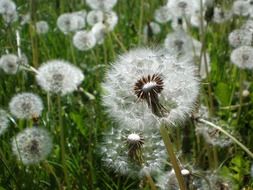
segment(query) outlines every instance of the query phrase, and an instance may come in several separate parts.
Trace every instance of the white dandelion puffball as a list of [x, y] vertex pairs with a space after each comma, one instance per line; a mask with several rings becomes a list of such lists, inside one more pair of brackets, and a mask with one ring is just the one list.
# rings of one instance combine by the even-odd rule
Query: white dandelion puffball
[[223, 9], [219, 7], [215, 7], [214, 10], [213, 19], [212, 19], [214, 23], [218, 23], [219, 24], [227, 21], [231, 19], [233, 15], [231, 11], [229, 10], [223, 10]]
[[86, 51], [93, 48], [96, 44], [96, 37], [93, 32], [83, 31], [78, 31], [78, 33], [77, 31], [73, 37], [73, 43], [76, 48], [82, 51]]
[[102, 156], [102, 160], [105, 166], [122, 175], [128, 175], [132, 177], [138, 177], [142, 178], [147, 171], [151, 175], [159, 173], [162, 171], [165, 165], [167, 157], [166, 150], [163, 143], [161, 138], [158, 132], [146, 133], [142, 131], [134, 130], [129, 130], [129, 128], [125, 128], [119, 127], [120, 128], [113, 129], [105, 134], [104, 135], [104, 140], [100, 147], [100, 152]]
[[103, 12], [100, 10], [91, 10], [87, 15], [87, 23], [91, 26], [95, 25], [96, 23], [103, 22], [103, 17], [104, 19]]
[[37, 83], [41, 86], [41, 88], [47, 92], [56, 93], [63, 95], [70, 93], [77, 89], [77, 88], [81, 83], [84, 79], [84, 76], [81, 70], [75, 66], [66, 61], [58, 60], [52, 60], [43, 64], [38, 68], [38, 72], [36, 76]]
[[16, 5], [13, 1], [9, 0], [1, 0], [0, 3], [0, 14], [6, 15], [10, 14], [14, 14], [12, 13], [16, 12]]
[[104, 23], [107, 27], [108, 31], [113, 31], [113, 30], [117, 24], [118, 22], [118, 18], [117, 14], [113, 11], [108, 11], [110, 12], [105, 12], [104, 15], [104, 21], [103, 21]]
[[243, 16], [248, 16], [250, 11], [250, 9], [249, 2], [242, 0], [237, 0], [235, 1], [234, 1], [232, 9], [234, 14], [236, 15]]
[[236, 48], [242, 46], [250, 46], [252, 41], [252, 34], [249, 30], [243, 29], [236, 29], [234, 30], [230, 33], [228, 38], [230, 46], [234, 48]]
[[7, 55], [2, 55], [0, 59], [0, 66], [4, 71], [5, 73], [10, 74], [16, 74], [18, 70], [18, 57], [16, 55], [12, 54], [5, 54]]
[[124, 125], [131, 126], [130, 123], [135, 127], [142, 126], [160, 125], [158, 121], [164, 121], [170, 124], [175, 124], [178, 122], [182, 122], [187, 114], [190, 114], [194, 106], [198, 94], [199, 84], [198, 79], [195, 75], [196, 69], [192, 62], [184, 61], [179, 61], [172, 55], [163, 50], [156, 50], [140, 48], [129, 51], [129, 52], [122, 55], [116, 60], [111, 69], [107, 72], [105, 82], [101, 85], [104, 90], [103, 103], [107, 108], [108, 113], [117, 121]]
[[86, 0], [86, 2], [90, 8], [94, 9], [103, 10], [107, 11], [110, 10], [116, 5], [117, 1], [118, 0]]
[[240, 68], [244, 68], [251, 69], [253, 68], [253, 48], [249, 46], [242, 46], [238, 48], [233, 50], [230, 57], [232, 63], [236, 65]]
[[102, 44], [104, 40], [107, 30], [105, 25], [102, 23], [98, 23], [96, 24], [92, 27], [91, 31], [94, 35], [96, 39], [96, 43], [98, 44]]
[[36, 24], [36, 30], [37, 34], [44, 34], [48, 32], [49, 28], [49, 26], [47, 22], [45, 21], [38, 21]]
[[51, 137], [47, 130], [46, 130], [42, 128], [35, 127], [31, 128], [27, 128], [23, 131], [17, 134], [17, 136], [12, 139], [12, 150], [13, 152], [18, 158], [22, 163], [27, 165], [30, 164], [36, 164], [46, 159], [46, 158], [49, 154], [51, 151], [53, 146]]
[[7, 112], [5, 110], [1, 109], [0, 110], [0, 135], [1, 135], [5, 132], [9, 125], [9, 121]]
[[158, 21], [156, 22], [163, 24], [161, 23], [165, 23], [171, 20], [172, 18], [172, 16], [169, 8], [167, 7], [169, 6], [163, 6], [161, 7], [160, 7], [155, 11], [154, 16], [155, 21]]
[[187, 17], [192, 15], [196, 10], [200, 9], [199, 1], [191, 0], [169, 0], [167, 4], [168, 8], [170, 9], [171, 13], [174, 17]]
[[15, 95], [11, 100], [9, 104], [9, 107], [11, 114], [20, 119], [30, 119], [39, 117], [41, 115], [43, 108], [43, 104], [41, 98], [37, 95], [32, 93], [28, 93], [26, 92], [24, 93], [20, 93]]
[[60, 30], [65, 34], [70, 33], [68, 32], [73, 32], [82, 29], [85, 25], [85, 18], [84, 18], [78, 14], [74, 13], [65, 13], [61, 15], [60, 15], [57, 20], [57, 25]]

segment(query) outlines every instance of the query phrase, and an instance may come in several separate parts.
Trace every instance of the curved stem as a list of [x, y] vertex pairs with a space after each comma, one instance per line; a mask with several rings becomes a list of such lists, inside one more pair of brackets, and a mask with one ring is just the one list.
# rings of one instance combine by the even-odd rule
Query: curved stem
[[235, 143], [239, 146], [252, 158], [253, 158], [253, 153], [244, 145], [240, 142], [234, 137], [231, 135], [226, 131], [220, 127], [202, 118], [198, 118], [197, 121], [208, 125], [218, 130], [227, 136]]
[[186, 188], [185, 184], [184, 179], [181, 173], [181, 170], [178, 164], [177, 159], [173, 151], [173, 145], [170, 139], [167, 129], [166, 130], [165, 125], [162, 124], [160, 127], [160, 133], [164, 142], [166, 148], [170, 159], [171, 163], [176, 175], [180, 189], [181, 190], [186, 190]]

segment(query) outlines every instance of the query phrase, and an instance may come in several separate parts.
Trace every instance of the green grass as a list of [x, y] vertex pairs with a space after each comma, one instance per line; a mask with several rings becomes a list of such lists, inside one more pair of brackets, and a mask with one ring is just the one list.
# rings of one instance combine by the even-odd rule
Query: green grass
[[[107, 70], [118, 55], [129, 49], [142, 46], [157, 46], [162, 43], [166, 35], [171, 29], [170, 24], [162, 25], [162, 32], [158, 35], [151, 38], [146, 45], [142, 40], [141, 33], [145, 24], [153, 19], [154, 10], [166, 2], [161, 0], [134, 0], [130, 1], [120, 0], [114, 9], [119, 17], [119, 22], [113, 33], [108, 34], [103, 45], [98, 45], [90, 51], [84, 52], [79, 51], [73, 47], [71, 37], [63, 34], [56, 27], [56, 20], [60, 13], [85, 9], [90, 9], [80, 0], [61, 0], [59, 9], [54, 1], [35, 1], [37, 13], [36, 20], [46, 20], [50, 26], [50, 30], [48, 34], [37, 36], [27, 24], [21, 28], [16, 24], [7, 27], [1, 19], [0, 42], [0, 56], [7, 51], [13, 54], [17, 52], [15, 31], [20, 30], [22, 52], [27, 55], [30, 65], [36, 67], [42, 63], [52, 59], [61, 59], [66, 60], [80, 67], [85, 75], [85, 79], [81, 86], [83, 90], [78, 91], [61, 98], [61, 107], [65, 140], [67, 174], [70, 182], [70, 189], [91, 190], [128, 190], [139, 189], [140, 180], [126, 176], [122, 176], [109, 169], [102, 164], [98, 149], [102, 140], [102, 133], [115, 125], [110, 119], [101, 103], [101, 84]], [[47, 104], [47, 94], [36, 84], [34, 72], [21, 71], [16, 75], [7, 75], [1, 69], [0, 74], [0, 107], [6, 109], [11, 98], [17, 93], [27, 91], [37, 93], [42, 97], [45, 108], [39, 123], [41, 127], [47, 128], [53, 135], [54, 148], [47, 160], [37, 165], [26, 166], [17, 161], [11, 150], [11, 140], [16, 133], [29, 126], [29, 122], [12, 119], [8, 131], [0, 137], [0, 189], [62, 189], [66, 188], [61, 160], [59, 115], [56, 95], [50, 96], [50, 105]], [[229, 58], [231, 50], [227, 40], [229, 32], [241, 25], [245, 19], [237, 18], [220, 25], [210, 23], [207, 29], [206, 40], [207, 50], [210, 54], [212, 71], [209, 80], [202, 81], [200, 102], [207, 105], [210, 97], [214, 104], [214, 116], [219, 117], [221, 123], [226, 124], [233, 131], [235, 136], [247, 147], [252, 151], [253, 143], [253, 95], [252, 93], [242, 101], [248, 105], [243, 106], [239, 118], [233, 116], [239, 109], [234, 110], [226, 107], [239, 104], [239, 69], [232, 65]], [[214, 148], [207, 145], [201, 137], [194, 135], [194, 122], [189, 119], [186, 124], [172, 131], [176, 151], [183, 150], [183, 163], [193, 165], [206, 170], [220, 168], [222, 175], [234, 180], [236, 189], [248, 188], [253, 190], [253, 181], [249, 174], [252, 160], [246, 153], [235, 144], [225, 148]], [[17, 3], [19, 13], [27, 13], [30, 8], [28, 1], [20, 0]], [[249, 83], [249, 91], [253, 92], [253, 78], [252, 71], [244, 71], [243, 76]], [[196, 39], [202, 39], [197, 30], [193, 29], [189, 31]], [[208, 92], [206, 82], [210, 82], [211, 96]], [[37, 45], [31, 43], [31, 35], [37, 41]], [[150, 189], [149, 185], [144, 185], [143, 189]], [[31, 61], [38, 59], [38, 63]], [[33, 57], [37, 53], [39, 57]]]

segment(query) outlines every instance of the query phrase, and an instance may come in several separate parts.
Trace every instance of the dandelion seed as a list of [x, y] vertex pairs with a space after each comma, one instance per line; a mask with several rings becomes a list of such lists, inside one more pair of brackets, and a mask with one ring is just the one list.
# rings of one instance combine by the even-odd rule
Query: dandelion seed
[[170, 10], [167, 6], [164, 6], [160, 7], [156, 10], [154, 16], [156, 22], [157, 20], [157, 22], [162, 24], [168, 22], [172, 19], [172, 14], [171, 16]]
[[36, 24], [36, 30], [37, 34], [44, 34], [48, 32], [49, 28], [49, 26], [47, 22], [45, 21], [38, 21]]
[[13, 54], [5, 54], [7, 55], [2, 55], [0, 59], [0, 66], [4, 71], [5, 73], [10, 74], [16, 74], [18, 70], [18, 60], [19, 60], [17, 56]]
[[9, 104], [9, 108], [11, 113], [12, 114], [16, 117], [20, 119], [34, 119], [38, 118], [41, 114], [43, 109], [43, 104], [41, 99], [38, 95], [31, 93], [18, 93], [20, 94], [16, 94], [11, 100]]
[[94, 33], [86, 31], [78, 31], [73, 37], [73, 43], [76, 48], [82, 51], [86, 51], [93, 48], [96, 44], [96, 35], [95, 37]]
[[90, 8], [97, 10], [102, 10], [106, 11], [110, 10], [114, 7], [117, 2], [117, 0], [86, 0], [86, 2]]
[[[145, 172], [149, 172], [151, 175], [158, 173], [162, 170], [165, 165], [166, 159], [167, 157], [165, 149], [160, 137], [156, 132], [149, 134], [139, 130], [132, 130], [128, 128], [123, 128], [119, 127], [121, 128], [113, 129], [104, 135], [104, 141], [101, 147], [100, 153], [103, 155], [102, 161], [106, 164], [105, 165], [114, 170], [114, 171], [123, 175], [128, 175], [132, 177], [136, 177], [137, 176], [141, 177], [145, 176]], [[150, 152], [152, 149], [152, 153]]]
[[38, 69], [38, 73], [36, 76], [37, 83], [41, 86], [41, 88], [47, 92], [49, 92], [64, 95], [72, 92], [77, 89], [77, 88], [81, 83], [84, 79], [84, 76], [81, 70], [68, 62], [60, 60], [51, 60], [41, 65]]
[[140, 122], [140, 125], [147, 127], [152, 125], [154, 126], [159, 125], [156, 120], [165, 121], [171, 125], [184, 120], [185, 116], [191, 112], [198, 93], [198, 81], [194, 74], [196, 70], [192, 63], [186, 62], [180, 62], [173, 56], [166, 52], [149, 49], [135, 49], [119, 57], [107, 74], [106, 79], [102, 86], [105, 92], [103, 98], [103, 102], [111, 116], [121, 123], [129, 126], [130, 122], [134, 126]]
[[48, 132], [47, 130], [40, 128], [34, 127], [32, 128], [27, 128], [23, 131], [17, 134], [17, 136], [12, 139], [12, 150], [13, 152], [23, 164], [29, 165], [30, 164], [36, 164], [46, 159], [46, 158], [49, 154], [51, 151], [53, 146], [51, 137]]
[[229, 34], [229, 43], [231, 47], [236, 48], [242, 46], [250, 46], [252, 42], [252, 36], [251, 32], [247, 31], [249, 30], [241, 29], [237, 29], [233, 31]]
[[252, 69], [253, 67], [253, 48], [249, 46], [242, 46], [238, 48], [233, 50], [230, 57], [232, 63], [236, 65], [240, 68], [245, 69], [245, 68], [250, 69]]
[[1, 135], [5, 132], [9, 125], [9, 121], [7, 112], [5, 110], [1, 109], [0, 110], [0, 135]]
[[75, 14], [67, 13], [63, 13], [65, 14], [60, 15], [57, 20], [57, 25], [60, 30], [65, 34], [70, 33], [68, 32], [73, 32], [82, 29], [85, 25], [85, 19], [81, 16], [77, 14], [73, 13]]
[[103, 22], [104, 16], [103, 17], [103, 12], [100, 10], [94, 10], [90, 11], [87, 15], [87, 23], [92, 26], [96, 24], [96, 23]]

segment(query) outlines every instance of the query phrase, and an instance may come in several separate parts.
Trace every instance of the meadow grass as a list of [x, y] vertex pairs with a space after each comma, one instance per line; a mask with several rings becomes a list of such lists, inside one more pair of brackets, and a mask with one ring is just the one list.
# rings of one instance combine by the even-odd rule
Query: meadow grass
[[[89, 9], [83, 0], [30, 1], [16, 0], [19, 14], [31, 11], [32, 23], [21, 27], [16, 23], [5, 25], [3, 20], [0, 20], [1, 27], [0, 34], [0, 51], [1, 55], [7, 52], [17, 54], [16, 30], [19, 30], [21, 41], [20, 50], [27, 56], [30, 65], [36, 68], [44, 62], [54, 59], [67, 60], [82, 69], [85, 79], [78, 90], [71, 94], [65, 96], [49, 95], [36, 84], [34, 72], [21, 70], [15, 75], [9, 75], [0, 70], [0, 107], [8, 110], [9, 101], [18, 92], [31, 92], [41, 95], [45, 108], [39, 121], [39, 125], [48, 129], [53, 137], [53, 150], [46, 160], [37, 165], [24, 165], [13, 155], [11, 147], [11, 139], [24, 128], [31, 126], [31, 122], [10, 117], [11, 124], [9, 128], [0, 138], [0, 189], [46, 189], [119, 190], [152, 189], [146, 179], [140, 180], [118, 174], [103, 164], [99, 152], [99, 148], [103, 139], [103, 133], [117, 124], [112, 121], [101, 104], [101, 84], [104, 79], [106, 71], [110, 68], [110, 63], [114, 61], [118, 55], [127, 51], [132, 48], [147, 46], [156, 47], [162, 43], [167, 33], [172, 31], [170, 24], [161, 25], [162, 30], [160, 34], [150, 36], [147, 42], [143, 41], [143, 26], [153, 20], [155, 9], [165, 4], [165, 0], [147, 0], [131, 1], [119, 0], [114, 8], [120, 19], [115, 29], [107, 34], [103, 44], [99, 45], [88, 51], [79, 51], [72, 45], [72, 35], [65, 35], [57, 29], [56, 22], [57, 18], [61, 13]], [[205, 30], [205, 38], [195, 29], [189, 29], [188, 33], [198, 40], [205, 42], [206, 50], [210, 53], [211, 61], [211, 71], [207, 79], [201, 81], [201, 89], [199, 101], [208, 107], [212, 116], [219, 118], [219, 124], [228, 127], [244, 146], [252, 150], [253, 144], [253, 135], [252, 131], [253, 121], [253, 99], [252, 70], [241, 71], [230, 63], [230, 54], [232, 50], [228, 43], [228, 35], [232, 30], [241, 26], [245, 19], [234, 16], [232, 20], [219, 24], [209, 23]], [[189, 118], [184, 125], [170, 130], [175, 151], [183, 154], [182, 161], [200, 169], [214, 171], [218, 169], [223, 176], [233, 180], [235, 189], [253, 189], [253, 182], [250, 172], [252, 158], [236, 144], [222, 148], [211, 146], [205, 142], [201, 136], [195, 134], [195, 122]], [[37, 35], [32, 26], [35, 20], [47, 20], [50, 27], [49, 32], [43, 35]], [[240, 77], [248, 81], [249, 96], [242, 99], [240, 95], [241, 89]], [[223, 6], [227, 6], [232, 2], [228, 0], [223, 2]], [[64, 161], [61, 155], [64, 146]]]

